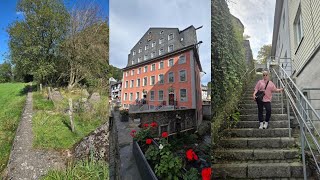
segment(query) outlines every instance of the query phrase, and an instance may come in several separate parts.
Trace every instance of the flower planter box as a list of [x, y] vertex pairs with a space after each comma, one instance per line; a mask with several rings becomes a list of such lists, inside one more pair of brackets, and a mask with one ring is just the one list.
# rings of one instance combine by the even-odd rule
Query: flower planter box
[[132, 149], [135, 160], [139, 170], [140, 174], [142, 178], [142, 180], [158, 180], [158, 179], [155, 174], [148, 162], [144, 155], [144, 154], [141, 149], [137, 141], [133, 141], [133, 145]]
[[129, 120], [129, 116], [127, 115], [121, 115], [121, 117], [120, 121], [123, 122], [128, 122]]

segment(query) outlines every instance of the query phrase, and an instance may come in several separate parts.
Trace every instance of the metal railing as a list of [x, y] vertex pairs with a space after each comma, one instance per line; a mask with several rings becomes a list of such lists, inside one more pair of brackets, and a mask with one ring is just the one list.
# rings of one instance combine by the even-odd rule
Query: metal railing
[[291, 129], [290, 125], [291, 123], [291, 119], [290, 112], [294, 113], [294, 118], [298, 121], [300, 130], [301, 152], [302, 158], [304, 179], [307, 180], [306, 159], [306, 148], [308, 148], [310, 152], [315, 163], [316, 169], [319, 174], [320, 172], [320, 168], [316, 156], [320, 154], [320, 146], [319, 139], [320, 141], [320, 136], [319, 132], [314, 123], [316, 121], [320, 122], [320, 117], [319, 115], [305, 96], [300, 90], [287, 72], [282, 66], [283, 65], [275, 64], [270, 67], [271, 73], [273, 78], [272, 81], [276, 83], [278, 87], [284, 88], [284, 92], [277, 98], [280, 98], [281, 96], [282, 108], [285, 100], [286, 104], [286, 107], [288, 118], [289, 137], [291, 137]]

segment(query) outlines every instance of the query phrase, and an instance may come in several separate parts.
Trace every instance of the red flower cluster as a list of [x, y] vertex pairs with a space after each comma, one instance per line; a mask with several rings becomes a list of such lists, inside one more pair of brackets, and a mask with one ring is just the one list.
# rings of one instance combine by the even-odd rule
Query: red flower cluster
[[152, 127], [157, 127], [158, 126], [156, 122], [153, 122], [149, 125]]
[[206, 167], [208, 168], [203, 168], [201, 173], [202, 177], [202, 180], [210, 180], [211, 176], [211, 174], [212, 172], [210, 167]]
[[146, 144], [148, 145], [152, 143], [152, 139], [146, 139]]
[[167, 138], [168, 136], [168, 132], [163, 132], [162, 135], [163, 138]]
[[198, 160], [198, 157], [192, 149], [190, 149], [186, 151], [186, 156], [189, 161], [196, 160]]
[[143, 127], [148, 128], [149, 126], [149, 124], [144, 124]]
[[132, 137], [135, 137], [136, 130], [132, 130], [130, 134]]

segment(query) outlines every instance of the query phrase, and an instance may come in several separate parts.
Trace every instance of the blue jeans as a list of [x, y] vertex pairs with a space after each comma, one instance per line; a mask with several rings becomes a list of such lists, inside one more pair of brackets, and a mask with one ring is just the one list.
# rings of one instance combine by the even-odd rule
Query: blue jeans
[[257, 101], [258, 109], [258, 116], [259, 122], [263, 122], [263, 107], [265, 107], [266, 111], [266, 117], [265, 121], [268, 122], [269, 122], [271, 115], [271, 102], [262, 102]]

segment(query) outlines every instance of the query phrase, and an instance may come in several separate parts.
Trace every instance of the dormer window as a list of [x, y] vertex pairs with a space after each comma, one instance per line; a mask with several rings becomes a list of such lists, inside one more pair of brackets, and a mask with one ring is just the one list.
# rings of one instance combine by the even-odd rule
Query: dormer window
[[162, 30], [161, 29], [160, 34], [163, 34], [164, 31]]
[[137, 51], [133, 51], [133, 56], [135, 56], [136, 52]]
[[144, 60], [147, 60], [148, 59], [148, 55], [144, 55]]
[[149, 49], [149, 45], [145, 45], [145, 50], [148, 50]]
[[155, 47], [156, 43], [155, 41], [153, 42], [152, 43], [151, 47]]
[[174, 50], [174, 46], [173, 45], [169, 45], [168, 48], [168, 52], [172, 52]]
[[159, 51], [159, 55], [162, 55], [164, 53], [164, 49], [162, 47]]
[[152, 32], [150, 32], [152, 31], [148, 32], [149, 36]]
[[135, 62], [133, 58], [132, 60], [132, 64], [136, 63]]
[[139, 51], [137, 52], [141, 53], [142, 52], [142, 48], [139, 48]]
[[141, 40], [139, 43], [140, 44], [142, 44]]
[[141, 57], [138, 58], [138, 63], [141, 62]]

